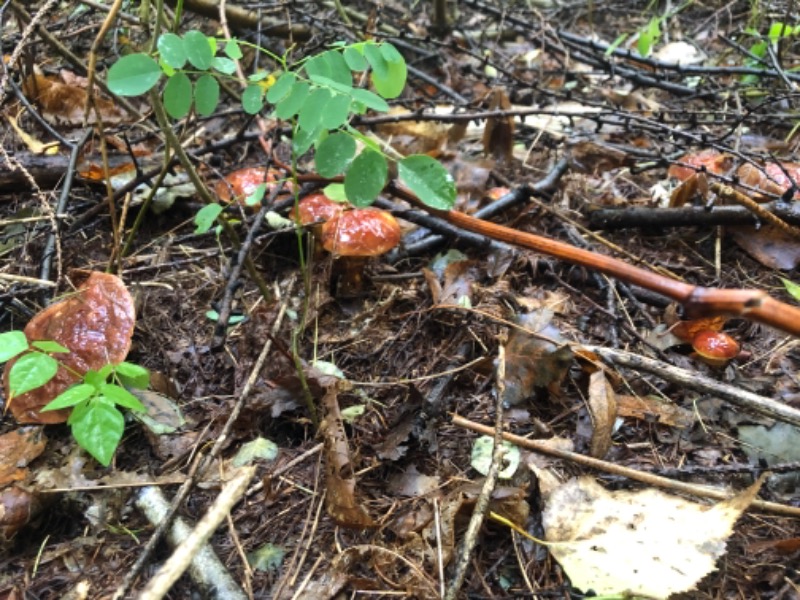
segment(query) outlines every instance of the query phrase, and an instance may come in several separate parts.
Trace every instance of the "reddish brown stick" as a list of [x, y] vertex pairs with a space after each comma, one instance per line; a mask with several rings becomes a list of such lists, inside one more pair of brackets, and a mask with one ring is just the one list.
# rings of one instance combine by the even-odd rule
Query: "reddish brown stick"
[[399, 196], [461, 228], [506, 243], [534, 250], [565, 261], [592, 269], [660, 294], [682, 305], [687, 318], [696, 318], [712, 316], [731, 316], [742, 317], [778, 328], [800, 337], [800, 308], [775, 300], [762, 290], [705, 288], [681, 282], [629, 264], [621, 260], [579, 248], [548, 238], [516, 230], [476, 218], [457, 211], [440, 211], [426, 206], [411, 192], [398, 186], [393, 189]]

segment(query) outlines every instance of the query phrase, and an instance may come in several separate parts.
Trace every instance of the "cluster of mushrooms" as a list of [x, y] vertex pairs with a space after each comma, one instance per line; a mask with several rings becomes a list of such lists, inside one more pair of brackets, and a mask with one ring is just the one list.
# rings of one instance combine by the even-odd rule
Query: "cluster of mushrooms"
[[[398, 245], [401, 238], [401, 227], [391, 213], [374, 207], [358, 208], [331, 200], [321, 193], [313, 193], [301, 199], [289, 215], [291, 219], [310, 230], [317, 242], [334, 257], [334, 276], [337, 282], [336, 287], [341, 295], [357, 294], [363, 286], [363, 272], [368, 259], [384, 254]], [[258, 186], [266, 182], [268, 186], [276, 184], [280, 177], [273, 170], [266, 170], [262, 167], [251, 167], [233, 172], [217, 185], [216, 191], [221, 200], [228, 202], [237, 201], [241, 203], [243, 199], [252, 194]]]

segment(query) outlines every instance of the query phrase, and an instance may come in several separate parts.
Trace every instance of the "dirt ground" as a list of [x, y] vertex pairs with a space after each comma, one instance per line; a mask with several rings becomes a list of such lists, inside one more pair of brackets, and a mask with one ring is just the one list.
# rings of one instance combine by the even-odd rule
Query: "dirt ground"
[[[740, 493], [771, 469], [758, 498], [789, 509], [798, 509], [796, 424], [739, 405], [731, 388], [800, 410], [797, 337], [736, 315], [702, 324], [726, 332], [742, 346], [736, 358], [722, 365], [707, 365], [669, 328], [684, 317], [681, 306], [650, 290], [532, 250], [466, 234], [387, 189], [377, 203], [400, 218], [404, 239], [396, 250], [368, 262], [360, 289], [344, 289], [338, 261], [309, 249], [309, 235], [261, 224], [253, 236], [254, 212], [227, 210], [238, 241], [217, 230], [196, 234], [193, 220], [203, 201], [192, 189], [156, 215], [89, 172], [128, 161], [131, 147], [141, 151], [141, 182], [151, 182], [164, 160], [165, 139], [144, 98], [129, 98], [143, 119], [105, 123], [105, 138], [68, 111], [48, 116], [40, 101], [24, 111], [22, 82], [34, 66], [78, 89], [109, 7], [88, 2], [50, 6], [30, 34], [23, 31], [42, 5], [12, 1], [0, 9], [4, 58], [20, 51], [4, 87], [0, 185], [0, 332], [23, 328], [37, 310], [81, 283], [91, 271], [113, 271], [121, 277], [135, 301], [137, 319], [129, 361], [150, 369], [155, 400], [166, 414], [178, 406], [186, 422], [161, 436], [131, 418], [113, 462], [106, 469], [79, 449], [65, 424], [25, 429], [26, 435], [47, 437], [41, 453], [1, 493], [0, 599], [109, 598], [123, 585], [125, 597], [136, 597], [175, 548], [166, 539], [144, 550], [161, 518], [147, 519], [142, 489], [158, 488], [167, 506], [181, 492], [176, 516], [193, 528], [237, 471], [232, 460], [245, 444], [261, 437], [274, 443], [275, 458], [259, 460], [242, 496], [208, 541], [238, 593], [250, 598], [439, 598], [463, 575], [457, 598], [582, 598], [593, 592], [577, 589], [552, 553], [506, 524], [544, 540], [545, 482], [589, 475], [610, 491], [654, 487], [612, 467]], [[798, 281], [795, 195], [773, 177], [747, 181], [739, 166], [784, 161], [783, 175], [794, 174], [800, 55], [794, 34], [779, 35], [759, 60], [757, 43], [773, 23], [797, 23], [794, 3], [716, 2], [671, 6], [640, 2], [447, 2], [447, 22], [437, 28], [433, 2], [346, 2], [271, 3], [247, 14], [229, 2], [228, 27], [240, 38], [300, 61], [338, 41], [355, 42], [367, 35], [393, 42], [409, 65], [408, 87], [392, 106], [419, 114], [365, 115], [352, 121], [404, 153], [426, 152], [445, 163], [459, 188], [455, 209], [522, 231], [541, 235], [708, 288], [758, 289], [796, 306], [782, 279]], [[680, 598], [800, 599], [798, 515], [752, 506], [737, 521], [712, 571]], [[174, 129], [210, 189], [235, 168], [268, 164], [265, 138], [280, 161], [290, 162], [290, 129], [263, 113], [266, 133], [226, 90], [212, 117], [181, 119]], [[608, 470], [523, 448], [516, 472], [496, 483], [479, 528], [468, 530], [486, 479], [475, 467], [473, 423], [495, 428], [500, 405], [503, 430], [604, 461]], [[139, 5], [126, 5], [96, 46], [98, 80], [120, 55], [149, 42]], [[217, 6], [186, 1], [179, 28], [224, 37]], [[745, 179], [743, 192], [785, 227], [743, 205], [722, 207], [718, 185], [736, 186]], [[169, 598], [216, 597], [187, 573], [166, 593]], [[307, 155], [297, 162], [303, 194], [325, 185]], [[689, 373], [688, 381], [623, 361], [633, 355]], [[703, 179], [678, 193], [676, 162], [696, 166]], [[647, 59], [635, 37], [656, 20], [659, 28]], [[226, 309], [241, 320], [221, 330], [206, 313]], [[742, 432], [758, 429], [776, 444], [767, 450]], [[276, 67], [244, 54], [244, 72]], [[679, 553], [663, 533], [649, 539], [650, 546]], [[41, 154], [33, 142], [59, 142], [56, 154]], [[0, 434], [22, 427], [7, 411]], [[635, 558], [612, 566], [619, 572], [638, 569]], [[703, 151], [715, 152], [710, 163], [687, 158]], [[244, 240], [248, 259], [244, 265], [236, 248]], [[685, 493], [687, 499], [710, 505], [711, 499]], [[293, 201], [274, 207], [285, 216]]]

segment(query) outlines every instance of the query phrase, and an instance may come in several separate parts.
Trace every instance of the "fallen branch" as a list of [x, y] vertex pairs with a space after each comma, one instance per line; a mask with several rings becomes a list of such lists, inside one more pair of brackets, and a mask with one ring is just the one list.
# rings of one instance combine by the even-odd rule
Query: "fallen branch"
[[745, 318], [778, 328], [800, 337], [800, 308], [776, 300], [761, 290], [706, 288], [679, 281], [629, 264], [618, 259], [575, 247], [569, 244], [541, 236], [516, 230], [476, 218], [457, 211], [446, 211], [434, 209], [425, 205], [411, 192], [393, 182], [389, 187], [393, 193], [463, 229], [503, 242], [537, 251], [562, 260], [594, 270], [660, 294], [682, 305], [686, 317], [692, 319], [713, 316], [728, 316]]
[[695, 372], [670, 365], [663, 362], [628, 352], [599, 346], [581, 346], [582, 348], [595, 353], [608, 363], [650, 373], [682, 387], [719, 397], [747, 411], [800, 427], [800, 411], [784, 403], [773, 400], [745, 390], [740, 387], [723, 383]]
[[[211, 507], [194, 529], [190, 531], [186, 525], [179, 520], [174, 523], [169, 535], [171, 542], [177, 546], [173, 553], [152, 578], [138, 597], [142, 600], [157, 600], [164, 597], [181, 575], [189, 568], [193, 579], [199, 583], [208, 597], [226, 599], [243, 600], [247, 598], [209, 546], [207, 542], [218, 526], [229, 515], [232, 508], [242, 497], [255, 472], [255, 466], [242, 467], [225, 486]], [[148, 487], [141, 491], [136, 502], [153, 524], [159, 523], [169, 510], [169, 504], [158, 488]]]

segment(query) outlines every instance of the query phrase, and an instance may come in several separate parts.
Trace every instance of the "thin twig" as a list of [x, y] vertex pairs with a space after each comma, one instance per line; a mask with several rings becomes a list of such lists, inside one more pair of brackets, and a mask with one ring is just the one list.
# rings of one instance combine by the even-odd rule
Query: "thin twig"
[[[721, 500], [727, 500], [735, 496], [729, 492], [721, 489], [673, 480], [612, 463], [548, 445], [544, 442], [523, 437], [508, 433], [503, 433], [503, 438], [507, 441], [524, 448], [552, 456], [604, 472], [621, 476], [653, 486], [700, 497]], [[800, 517], [800, 508], [756, 499], [749, 507], [773, 514], [795, 517]], [[452, 420], [454, 425], [486, 435], [494, 435], [495, 428], [477, 423], [455, 414]]]
[[465, 578], [470, 562], [472, 551], [477, 543], [479, 532], [488, 509], [490, 500], [496, 484], [505, 451], [503, 444], [503, 405], [505, 374], [505, 347], [501, 345], [498, 351], [498, 367], [496, 377], [497, 392], [496, 396], [495, 411], [496, 416], [494, 429], [492, 433], [494, 440], [493, 452], [490, 467], [480, 493], [478, 497], [460, 549], [453, 579], [444, 596], [445, 600], [456, 600]]

